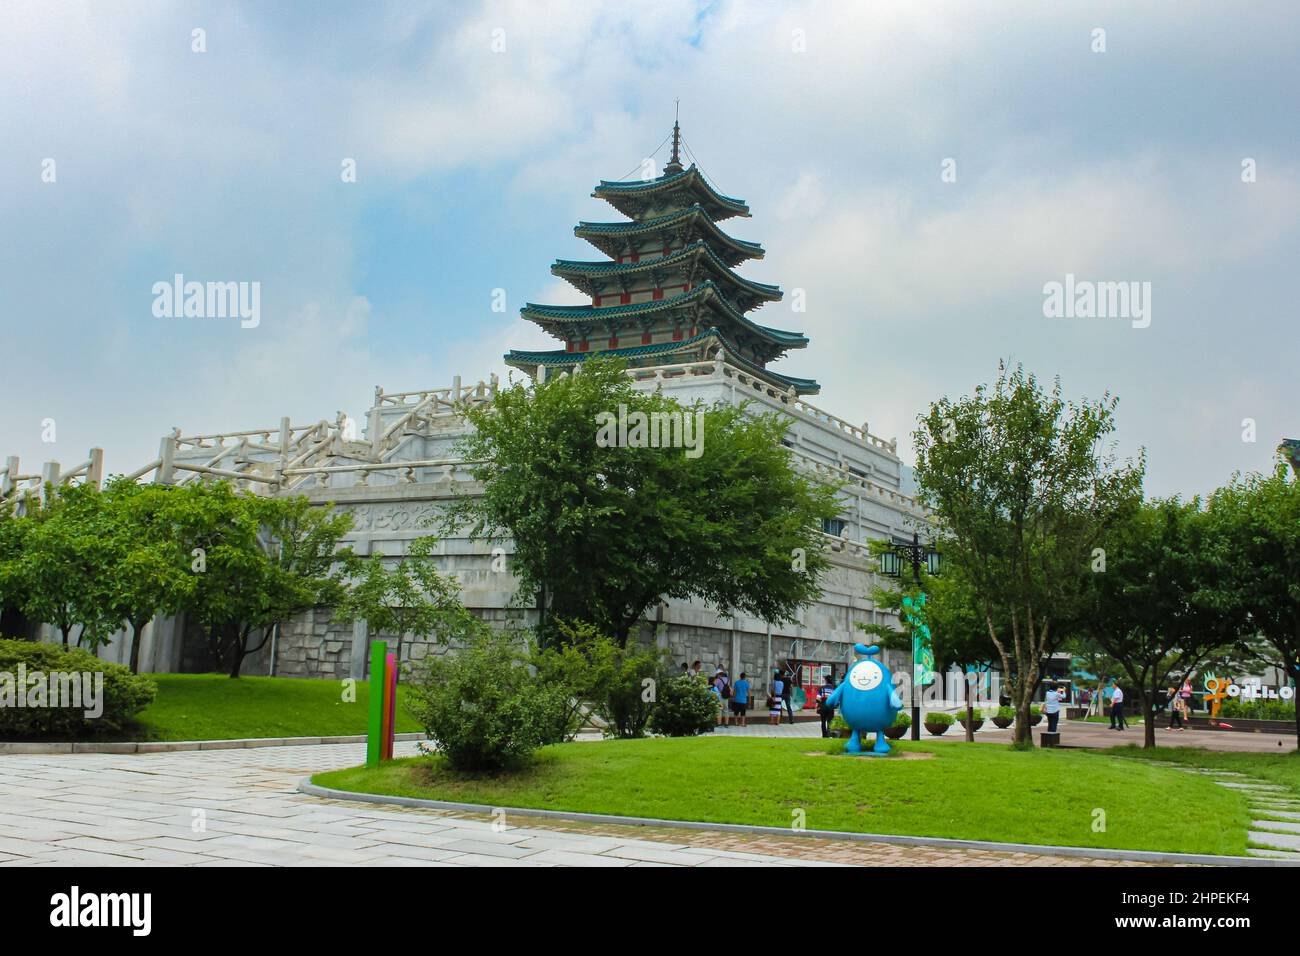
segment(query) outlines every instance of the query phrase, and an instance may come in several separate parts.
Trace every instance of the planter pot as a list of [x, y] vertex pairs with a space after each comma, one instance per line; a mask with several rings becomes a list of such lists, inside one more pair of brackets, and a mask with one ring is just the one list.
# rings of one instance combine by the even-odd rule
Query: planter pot
[[[973, 731], [978, 731], [985, 721], [981, 718], [977, 718], [973, 723], [972, 728]], [[966, 726], [966, 721], [964, 720], [959, 721], [964, 729]]]
[[884, 729], [884, 733], [887, 738], [892, 740], [896, 740], [902, 737], [911, 728], [908, 726], [892, 726]]
[[1013, 721], [1013, 718], [999, 717], [994, 716], [992, 720], [995, 726], [1001, 729], [1005, 729], [1010, 726]]
[[1030, 714], [1030, 726], [1037, 726], [1043, 719], [1041, 714]]
[[949, 724], [934, 724], [928, 721], [923, 724], [929, 732], [934, 735], [942, 735], [948, 730], [951, 725]]

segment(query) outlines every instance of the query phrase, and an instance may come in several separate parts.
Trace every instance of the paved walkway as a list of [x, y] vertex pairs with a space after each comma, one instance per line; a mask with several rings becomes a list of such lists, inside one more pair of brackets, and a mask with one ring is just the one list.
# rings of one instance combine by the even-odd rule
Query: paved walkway
[[[861, 865], [1096, 866], [1139, 865], [1110, 860], [783, 837], [520, 818], [506, 821], [502, 831], [487, 815], [413, 809], [318, 799], [297, 792], [297, 782], [309, 773], [358, 765], [364, 761], [364, 745], [330, 745], [127, 755], [86, 754], [0, 757], [0, 866], [49, 865], [405, 865], [750, 866], [840, 864]], [[398, 744], [398, 756], [414, 754], [415, 744]]]

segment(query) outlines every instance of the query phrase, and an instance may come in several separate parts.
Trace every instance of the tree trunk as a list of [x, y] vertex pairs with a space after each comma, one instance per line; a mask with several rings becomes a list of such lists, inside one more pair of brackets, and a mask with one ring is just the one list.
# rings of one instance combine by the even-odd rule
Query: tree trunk
[[1155, 727], [1154, 702], [1157, 691], [1154, 686], [1150, 690], [1142, 689], [1142, 702], [1145, 713], [1144, 734], [1144, 749], [1152, 749], [1156, 748], [1155, 733]]
[[1032, 749], [1033, 743], [1029, 709], [1030, 705], [1028, 695], [1023, 693], [1021, 688], [1017, 688], [1015, 729], [1016, 728], [1014, 746], [1019, 749]]
[[132, 631], [129, 658], [129, 666], [132, 673], [137, 675], [139, 668], [140, 632], [141, 626], [132, 620], [130, 624]]

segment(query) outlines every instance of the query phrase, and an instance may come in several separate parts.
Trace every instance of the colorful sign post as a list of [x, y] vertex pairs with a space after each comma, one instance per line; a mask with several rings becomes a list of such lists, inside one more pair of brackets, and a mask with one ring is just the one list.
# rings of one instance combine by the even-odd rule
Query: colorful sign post
[[392, 760], [393, 754], [397, 673], [396, 655], [388, 652], [386, 642], [374, 640], [371, 645], [370, 680], [366, 766], [371, 768], [378, 767], [383, 760]]

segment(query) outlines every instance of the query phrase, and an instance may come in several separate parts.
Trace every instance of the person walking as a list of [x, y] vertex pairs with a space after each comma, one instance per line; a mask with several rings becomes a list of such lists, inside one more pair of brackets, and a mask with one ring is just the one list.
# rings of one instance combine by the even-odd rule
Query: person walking
[[1057, 687], [1051, 685], [1045, 694], [1043, 712], [1047, 716], [1049, 733], [1057, 733], [1058, 720], [1060, 715], [1061, 701], [1064, 695]]
[[768, 700], [769, 725], [774, 726], [779, 725], [782, 708], [784, 685], [780, 671], [774, 672]]
[[1189, 678], [1182, 683], [1179, 694], [1182, 705], [1184, 724], [1189, 724], [1193, 705], [1193, 689]]
[[739, 722], [740, 727], [746, 727], [746, 713], [749, 701], [750, 685], [746, 673], [742, 672], [732, 688], [732, 695], [730, 705], [733, 719]]
[[1175, 688], [1171, 687], [1167, 689], [1168, 703], [1170, 714], [1168, 729], [1183, 729], [1183, 707], [1182, 700]]
[[1124, 714], [1124, 695], [1122, 690], [1115, 681], [1111, 682], [1111, 700], [1110, 729], [1124, 731], [1127, 726]]
[[783, 682], [783, 692], [781, 696], [781, 702], [788, 716], [788, 723], [792, 725], [794, 722], [794, 716], [792, 706], [792, 698], [794, 687], [794, 671], [791, 667], [791, 672], [785, 678]]
[[834, 708], [828, 705], [827, 701], [835, 689], [833, 678], [829, 671], [824, 676], [824, 682], [817, 695], [817, 711], [821, 724], [821, 734], [823, 738], [831, 737], [830, 725], [835, 713]]

